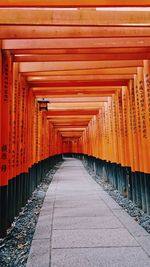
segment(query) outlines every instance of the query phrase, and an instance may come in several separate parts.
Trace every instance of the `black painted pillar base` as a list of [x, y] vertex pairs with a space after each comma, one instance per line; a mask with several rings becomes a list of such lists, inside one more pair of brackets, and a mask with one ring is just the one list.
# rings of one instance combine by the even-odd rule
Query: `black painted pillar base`
[[16, 191], [15, 198], [16, 202], [15, 200], [16, 204], [16, 217], [19, 213], [21, 205], [20, 194], [21, 193], [20, 190], [21, 185], [21, 181], [20, 181], [21, 179], [20, 175], [17, 175], [16, 178]]
[[132, 187], [132, 200], [135, 205], [136, 203], [136, 188], [135, 181], [136, 177], [135, 176], [135, 172], [133, 172], [131, 173]]
[[25, 206], [25, 205], [30, 196], [31, 197], [32, 193], [45, 176], [48, 171], [57, 163], [61, 161], [62, 161], [62, 155], [56, 155], [52, 157], [50, 157], [32, 165], [28, 170], [29, 171], [25, 173], [21, 173], [15, 177], [10, 180], [7, 186], [1, 186], [0, 189], [0, 238], [4, 237], [6, 236], [8, 227], [10, 227], [16, 215], [17, 217], [20, 211], [21, 207]]
[[142, 208], [144, 212], [147, 212], [146, 196], [146, 177], [144, 173], [140, 173], [140, 178], [141, 192], [142, 207]]
[[142, 208], [142, 202], [141, 189], [141, 185], [140, 172], [135, 172], [135, 184], [136, 198], [136, 203], [139, 208]]
[[150, 214], [150, 175], [149, 174], [145, 174], [145, 186], [146, 184], [145, 191], [146, 200], [147, 212], [149, 216]]
[[132, 200], [132, 187], [131, 172], [131, 168], [129, 167], [127, 167], [126, 170], [127, 185], [127, 198], [130, 200]]
[[10, 180], [9, 179], [8, 188], [8, 226], [11, 226], [11, 222], [12, 223], [15, 216], [15, 177], [13, 178]]
[[4, 186], [0, 186], [0, 237], [2, 238], [6, 236], [8, 224], [8, 185]]

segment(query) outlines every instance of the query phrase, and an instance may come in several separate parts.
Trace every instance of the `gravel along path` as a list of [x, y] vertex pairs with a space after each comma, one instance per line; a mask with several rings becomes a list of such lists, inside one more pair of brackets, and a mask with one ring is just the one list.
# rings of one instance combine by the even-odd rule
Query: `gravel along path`
[[95, 181], [114, 199], [129, 215], [133, 217], [135, 221], [137, 221], [149, 234], [150, 232], [150, 216], [145, 213], [144, 212], [144, 211], [139, 208], [130, 200], [126, 198], [122, 195], [107, 182], [101, 177], [97, 176], [95, 176], [93, 172], [88, 168], [85, 166], [86, 169]]
[[[46, 192], [50, 184], [55, 173], [59, 168], [61, 163], [53, 168], [46, 176], [41, 183], [33, 193], [26, 206], [21, 209], [19, 216], [15, 220], [11, 227], [8, 231], [6, 238], [0, 240], [0, 267], [25, 267], [26, 265], [31, 244], [37, 221], [38, 221], [39, 214], [45, 197]], [[140, 209], [130, 200], [124, 197], [115, 189], [102, 178], [95, 176], [91, 170], [86, 168], [94, 180], [103, 187], [104, 190], [125, 210], [142, 226], [145, 228], [148, 233], [150, 233], [150, 217], [146, 214]]]
[[45, 196], [47, 190], [52, 180], [53, 176], [60, 166], [58, 163], [53, 169], [51, 169], [41, 183], [33, 193], [31, 197], [25, 207], [23, 207], [19, 214], [19, 216], [15, 218], [15, 220], [12, 225], [12, 226], [8, 231], [6, 238], [0, 240], [0, 267], [25, 267], [27, 260], [32, 240], [36, 225], [39, 215]]

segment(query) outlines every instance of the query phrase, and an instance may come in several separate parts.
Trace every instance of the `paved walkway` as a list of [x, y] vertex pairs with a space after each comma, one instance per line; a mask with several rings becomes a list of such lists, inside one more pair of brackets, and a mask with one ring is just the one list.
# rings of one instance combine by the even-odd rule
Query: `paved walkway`
[[150, 267], [150, 235], [141, 227], [93, 180], [84, 168], [82, 164], [79, 160], [68, 158], [61, 166], [54, 176], [53, 180], [47, 192], [37, 225], [32, 244], [27, 265], [27, 267], [116, 267]]

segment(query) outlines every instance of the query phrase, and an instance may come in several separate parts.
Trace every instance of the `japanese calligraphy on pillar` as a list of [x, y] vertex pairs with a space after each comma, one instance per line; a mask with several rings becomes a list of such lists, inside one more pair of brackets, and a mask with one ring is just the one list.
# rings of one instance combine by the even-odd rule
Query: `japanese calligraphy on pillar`
[[1, 185], [7, 185], [8, 181], [9, 180], [11, 175], [10, 170], [10, 133], [10, 124], [9, 126], [10, 120], [10, 113], [11, 115], [10, 108], [10, 102], [11, 104], [9, 90], [10, 92], [11, 72], [11, 57], [9, 52], [7, 51], [3, 51], [2, 56], [2, 82], [1, 101], [1, 111], [3, 111], [3, 115], [1, 112], [1, 144], [0, 153], [1, 163], [0, 167], [1, 177]]

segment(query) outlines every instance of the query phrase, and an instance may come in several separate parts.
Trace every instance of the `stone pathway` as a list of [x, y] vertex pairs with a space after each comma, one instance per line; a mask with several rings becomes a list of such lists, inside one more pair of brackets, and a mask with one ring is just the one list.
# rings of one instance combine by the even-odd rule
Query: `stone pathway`
[[79, 160], [71, 158], [66, 158], [64, 162], [54, 176], [53, 180], [48, 189], [38, 222], [32, 243], [28, 260], [27, 267], [116, 267], [150, 267], [150, 235], [123, 210], [89, 175]]

